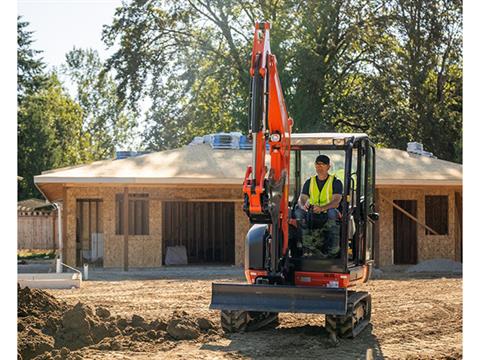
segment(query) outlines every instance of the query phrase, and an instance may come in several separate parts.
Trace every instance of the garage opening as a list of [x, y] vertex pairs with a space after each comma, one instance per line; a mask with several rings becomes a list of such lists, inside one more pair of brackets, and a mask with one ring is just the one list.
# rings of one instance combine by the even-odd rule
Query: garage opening
[[185, 246], [187, 254], [187, 259], [189, 264], [211, 263], [220, 264], [234, 264], [235, 258], [235, 239], [234, 206], [233, 202], [163, 202], [163, 265], [165, 261], [166, 248], [170, 246]]

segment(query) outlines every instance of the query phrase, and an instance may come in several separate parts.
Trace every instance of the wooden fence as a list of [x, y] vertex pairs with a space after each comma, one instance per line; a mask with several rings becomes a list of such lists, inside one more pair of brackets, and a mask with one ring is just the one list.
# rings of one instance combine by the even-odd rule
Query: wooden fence
[[58, 237], [56, 233], [57, 231], [56, 217], [54, 212], [48, 213], [35, 212], [25, 213], [26, 212], [20, 213], [19, 211], [17, 219], [17, 249], [30, 249], [53, 250], [58, 249]]

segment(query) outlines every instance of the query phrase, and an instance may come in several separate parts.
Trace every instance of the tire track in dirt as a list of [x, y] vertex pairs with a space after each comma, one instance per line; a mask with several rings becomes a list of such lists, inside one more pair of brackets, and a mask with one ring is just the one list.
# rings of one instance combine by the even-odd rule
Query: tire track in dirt
[[[211, 338], [204, 341], [179, 341], [170, 349], [153, 349], [149, 355], [139, 352], [131, 353], [126, 350], [105, 352], [93, 349], [87, 351], [89, 358], [136, 359], [174, 358], [183, 359], [244, 359], [290, 358], [307, 359], [313, 358], [332, 359], [364, 359], [368, 349], [372, 349], [375, 359], [456, 359], [462, 357], [462, 279], [458, 277], [434, 278], [423, 278], [419, 275], [397, 274], [384, 274], [381, 279], [375, 279], [357, 289], [370, 292], [372, 296], [372, 325], [354, 340], [341, 340], [338, 347], [329, 349], [324, 328], [324, 319], [323, 315], [301, 314], [280, 314], [280, 324], [276, 329]], [[184, 311], [193, 317], [206, 317], [219, 328], [219, 313], [208, 309], [213, 278], [201, 279], [196, 268], [196, 279], [189, 280], [186, 273], [182, 279], [103, 281], [86, 281], [80, 290], [52, 290], [50, 293], [72, 305], [79, 301], [87, 304], [106, 307], [115, 316], [129, 317], [138, 313], [148, 321], [168, 317], [175, 310]], [[220, 275], [215, 281], [229, 281]], [[230, 281], [238, 281], [238, 277], [232, 277]]]

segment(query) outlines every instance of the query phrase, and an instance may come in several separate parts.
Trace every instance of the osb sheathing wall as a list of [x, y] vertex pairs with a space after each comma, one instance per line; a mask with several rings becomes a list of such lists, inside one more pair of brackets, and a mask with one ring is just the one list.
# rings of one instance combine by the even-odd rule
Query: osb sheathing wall
[[461, 191], [461, 188], [445, 187], [431, 188], [393, 188], [389, 189], [385, 188], [379, 189], [380, 197], [377, 201], [380, 205], [380, 216], [379, 253], [376, 257], [380, 267], [384, 266], [393, 265], [394, 261], [393, 252], [394, 247], [393, 224], [393, 206], [381, 197], [384, 196], [391, 201], [396, 200], [417, 200], [417, 217], [420, 222], [425, 224], [425, 195], [447, 195], [449, 204], [448, 217], [448, 235], [425, 235], [425, 228], [417, 223], [417, 244], [418, 262], [430, 259], [441, 258], [455, 260], [455, 191]]
[[[245, 228], [248, 224], [248, 218], [243, 223], [241, 204], [242, 195], [240, 186], [234, 188], [202, 187], [182, 187], [176, 186], [164, 187], [150, 187], [128, 186], [130, 194], [135, 193], [149, 193], [149, 235], [128, 235], [128, 267], [157, 267], [162, 265], [162, 201], [229, 201], [236, 202], [235, 209], [235, 239], [236, 253], [235, 261], [237, 265], [243, 264], [243, 244], [246, 232]], [[66, 188], [66, 195], [67, 203], [63, 214], [66, 218], [67, 226], [64, 243], [64, 259], [67, 264], [75, 266], [76, 212], [76, 199], [101, 199], [103, 203], [104, 267], [123, 267], [124, 235], [115, 235], [115, 195], [124, 193], [124, 186], [109, 186], [83, 187], [71, 186]]]
[[235, 204], [235, 264], [244, 266], [245, 250], [245, 241], [246, 235], [251, 225], [247, 216], [242, 208], [244, 203], [240, 202]]

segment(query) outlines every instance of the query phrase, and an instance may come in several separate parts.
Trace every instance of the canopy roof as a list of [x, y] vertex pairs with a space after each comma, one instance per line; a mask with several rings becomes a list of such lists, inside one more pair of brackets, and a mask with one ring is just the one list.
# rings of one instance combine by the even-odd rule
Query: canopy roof
[[[44, 172], [40, 175], [34, 177], [34, 182], [50, 200], [54, 200], [48, 194], [53, 188], [60, 187], [64, 184], [154, 184], [207, 184], [242, 185], [247, 165], [251, 163], [252, 154], [249, 150], [213, 149], [208, 144], [198, 144], [166, 151], [157, 152], [119, 160], [109, 160], [99, 161], [84, 165], [64, 168]], [[442, 160], [412, 154], [405, 151], [394, 149], [377, 149], [376, 182], [377, 186], [406, 185], [417, 185], [462, 186], [462, 165]]]

